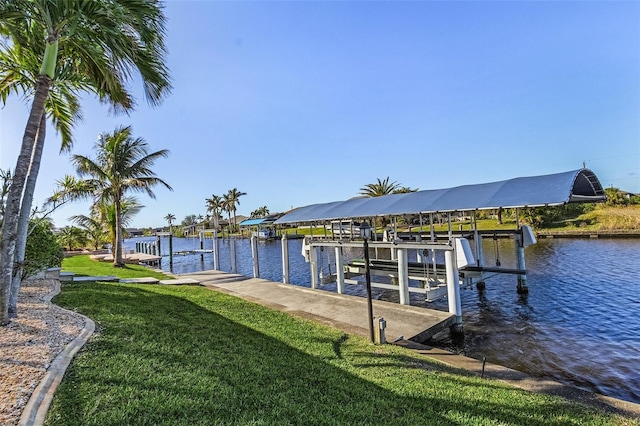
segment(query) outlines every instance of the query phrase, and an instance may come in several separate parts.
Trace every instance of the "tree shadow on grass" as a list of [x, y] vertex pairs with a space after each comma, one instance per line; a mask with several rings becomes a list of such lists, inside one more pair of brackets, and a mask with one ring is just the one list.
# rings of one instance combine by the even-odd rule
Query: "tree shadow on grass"
[[525, 424], [533, 426], [575, 424], [576, 416], [584, 416], [584, 424], [592, 418], [582, 410], [550, 398], [537, 400], [530, 394], [501, 387], [486, 386], [476, 380], [447, 373], [438, 374], [415, 367], [415, 359], [402, 355], [368, 352], [352, 348], [343, 332], [317, 325], [228, 296], [208, 291], [129, 286], [113, 284], [94, 284], [66, 288], [55, 302], [69, 308], [76, 308], [99, 324], [102, 330], [74, 360], [56, 394], [48, 416], [48, 425], [130, 425], [165, 424], [175, 425], [250, 424], [348, 425], [363, 424]]

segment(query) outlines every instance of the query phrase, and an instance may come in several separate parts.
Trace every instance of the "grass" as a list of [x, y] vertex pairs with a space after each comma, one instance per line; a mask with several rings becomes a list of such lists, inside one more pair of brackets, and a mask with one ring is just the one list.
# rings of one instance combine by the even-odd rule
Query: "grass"
[[74, 272], [77, 276], [115, 276], [121, 278], [132, 278], [151, 277], [159, 279], [169, 279], [173, 278], [140, 265], [128, 264], [123, 267], [114, 267], [112, 263], [108, 262], [102, 262], [91, 259], [89, 255], [78, 255], [65, 258], [62, 263], [62, 270]]
[[391, 345], [371, 346], [366, 339], [345, 334], [341, 331], [200, 287], [178, 287], [105, 283], [72, 283], [65, 283], [55, 303], [82, 313], [97, 321], [97, 333], [74, 359], [55, 395], [45, 423], [51, 425], [404, 425], [426, 424], [449, 425], [614, 425], [638, 424], [631, 420], [591, 410], [555, 397], [522, 391], [493, 380], [481, 379], [423, 358], [408, 350]]

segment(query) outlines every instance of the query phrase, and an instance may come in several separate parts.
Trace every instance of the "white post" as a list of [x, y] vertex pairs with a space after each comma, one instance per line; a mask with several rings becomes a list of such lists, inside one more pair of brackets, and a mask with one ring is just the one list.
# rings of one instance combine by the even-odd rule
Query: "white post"
[[217, 230], [214, 230], [213, 237], [213, 254], [214, 266], [214, 270], [220, 270], [219, 246], [219, 243], [217, 234]]
[[399, 292], [400, 304], [405, 305], [410, 305], [409, 291], [408, 264], [408, 256], [407, 249], [403, 248], [399, 248], [397, 251], [398, 261], [398, 274]]
[[477, 266], [484, 266], [484, 259], [483, 242], [483, 238], [481, 234], [480, 233], [476, 233], [476, 250], [477, 262]]
[[[423, 261], [423, 254], [424, 250], [420, 249], [418, 249], [417, 252], [417, 261], [418, 263], [422, 263]], [[416, 242], [420, 243], [421, 241], [422, 243], [422, 238], [420, 234], [419, 233], [416, 237]]]
[[319, 273], [318, 268], [318, 258], [317, 247], [311, 247], [309, 251], [310, 260], [311, 282], [311, 288], [315, 289], [318, 288], [318, 277]]
[[290, 282], [289, 273], [289, 262], [288, 245], [288, 241], [287, 234], [283, 232], [281, 240], [282, 250], [282, 257], [283, 279], [283, 283], [287, 284]]
[[449, 312], [456, 316], [456, 325], [451, 329], [455, 332], [462, 332], [462, 316], [459, 283], [458, 273], [455, 261], [456, 256], [455, 255], [454, 250], [446, 250], [445, 254], [446, 276], [448, 295]]
[[230, 249], [231, 269], [231, 273], [237, 273], [237, 265], [236, 246], [236, 242], [235, 238], [229, 239]]
[[338, 294], [343, 294], [345, 285], [344, 278], [344, 263], [343, 256], [342, 247], [335, 247], [336, 269], [336, 274], [337, 290]]
[[[524, 250], [523, 237], [522, 233], [515, 233], [514, 236], [514, 240], [516, 259], [516, 268], [524, 270], [525, 268], [525, 257]], [[526, 274], [517, 274], [517, 294], [528, 294], [527, 278]]]
[[258, 247], [258, 239], [256, 235], [252, 235], [251, 240], [252, 259], [253, 261], [253, 274], [254, 278], [259, 278], [259, 270]]

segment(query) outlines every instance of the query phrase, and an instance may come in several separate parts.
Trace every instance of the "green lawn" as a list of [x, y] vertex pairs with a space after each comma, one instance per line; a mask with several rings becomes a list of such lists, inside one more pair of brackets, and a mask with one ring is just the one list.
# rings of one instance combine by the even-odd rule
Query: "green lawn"
[[111, 262], [102, 262], [91, 259], [89, 255], [78, 255], [76, 256], [68, 257], [63, 260], [62, 267], [62, 271], [73, 272], [79, 276], [115, 276], [121, 278], [132, 278], [151, 277], [159, 279], [171, 279], [171, 277], [140, 265], [128, 264], [124, 267], [115, 268]]
[[481, 379], [427, 360], [406, 349], [390, 345], [372, 346], [363, 338], [347, 335], [341, 331], [201, 287], [194, 287], [71, 282], [65, 284], [54, 302], [69, 309], [76, 310], [96, 320], [97, 332], [73, 361], [56, 393], [47, 418], [48, 425], [416, 425], [608, 425], [639, 424], [632, 421], [596, 412], [554, 397], [525, 392], [493, 380]]

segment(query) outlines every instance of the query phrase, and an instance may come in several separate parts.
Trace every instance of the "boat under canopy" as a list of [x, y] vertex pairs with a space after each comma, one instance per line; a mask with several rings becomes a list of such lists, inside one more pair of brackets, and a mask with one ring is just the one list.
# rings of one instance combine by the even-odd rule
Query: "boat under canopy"
[[561, 173], [530, 177], [521, 177], [498, 182], [460, 186], [448, 189], [428, 190], [375, 197], [362, 197], [346, 200], [306, 206], [295, 209], [275, 221], [275, 224], [304, 223], [342, 219], [429, 213], [439, 213], [463, 211], [489, 210], [503, 208], [518, 208], [562, 205], [575, 202], [598, 202], [606, 199], [604, 190], [595, 174], [588, 168]]

